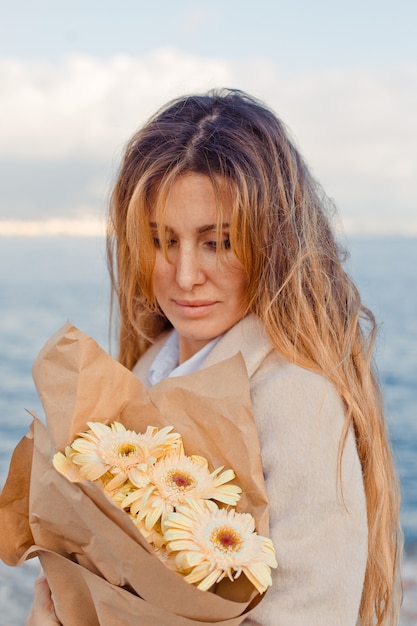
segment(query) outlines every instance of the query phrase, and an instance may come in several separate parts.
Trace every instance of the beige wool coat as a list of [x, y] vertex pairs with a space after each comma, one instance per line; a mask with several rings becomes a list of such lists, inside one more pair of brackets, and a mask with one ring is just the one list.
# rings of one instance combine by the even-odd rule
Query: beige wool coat
[[[215, 346], [202, 366], [208, 366], [242, 352], [250, 380], [252, 407], [258, 430], [266, 486], [270, 507], [270, 534], [277, 554], [278, 568], [273, 571], [273, 584], [259, 604], [245, 621], [244, 626], [356, 626], [367, 559], [367, 529], [366, 506], [361, 469], [353, 435], [349, 433], [342, 457], [342, 494], [338, 480], [338, 448], [344, 421], [344, 412], [341, 400], [333, 385], [323, 377], [289, 362], [274, 349], [266, 335], [260, 322], [254, 315], [249, 315], [227, 332]], [[147, 370], [164, 342], [166, 336], [151, 347], [132, 370], [147, 386]]]

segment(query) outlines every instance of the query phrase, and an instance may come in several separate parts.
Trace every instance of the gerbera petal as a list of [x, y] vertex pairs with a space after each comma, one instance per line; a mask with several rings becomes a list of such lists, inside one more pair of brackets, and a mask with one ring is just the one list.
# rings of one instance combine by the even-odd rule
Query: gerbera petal
[[112, 479], [106, 483], [105, 488], [107, 492], [115, 491], [117, 489], [121, 488], [126, 481], [127, 477], [125, 473], [123, 472], [118, 472]]
[[[188, 458], [191, 458], [193, 462], [198, 464], [202, 466], [203, 467], [208, 469], [208, 462], [204, 457], [197, 455], [192, 455]], [[223, 468], [224, 467], [219, 467], [216, 471], [221, 471]], [[213, 471], [213, 473], [212, 476], [214, 473]]]
[[[171, 539], [165, 532], [164, 537], [166, 542], [169, 543], [169, 546], [172, 551], [188, 551], [184, 556], [184, 558], [188, 563], [187, 567], [192, 567], [195, 565], [195, 561], [193, 564], [192, 551], [197, 549], [194, 542], [187, 538]], [[200, 558], [197, 553], [195, 559], [199, 559]]]
[[[100, 439], [101, 438], [106, 437], [110, 435], [114, 429], [107, 425], [97, 421], [98, 422], [87, 422], [87, 424], [90, 429], [95, 436]], [[81, 436], [89, 435], [89, 433], [80, 433]], [[126, 431], [125, 430], [124, 426], [122, 426], [122, 430]], [[113, 425], [114, 426], [115, 422]]]
[[121, 504], [122, 508], [127, 508], [131, 507], [131, 505], [139, 501], [141, 501], [142, 497], [143, 491], [142, 489], [135, 489], [129, 492], [124, 499]]
[[80, 437], [75, 439], [71, 446], [73, 450], [78, 453], [82, 453], [89, 454], [96, 452], [97, 448], [97, 444], [96, 440], [89, 440], [85, 437]]
[[235, 474], [233, 470], [229, 469], [224, 471], [218, 476], [217, 477], [218, 471], [222, 468], [218, 468], [216, 471], [211, 474], [213, 478], [217, 476], [213, 482], [217, 485], [221, 485], [227, 482], [229, 482], [235, 478]]
[[108, 471], [109, 466], [104, 464], [100, 462], [87, 462], [81, 465], [77, 456], [73, 456], [73, 462], [78, 465], [80, 469], [80, 473], [83, 477], [85, 481], [86, 480], [96, 481]]
[[129, 469], [128, 474], [129, 479], [134, 486], [138, 488], [142, 488], [146, 486], [149, 482], [149, 477], [147, 471], [147, 465], [143, 470], [143, 464], [140, 466]]
[[124, 425], [119, 422], [116, 421], [112, 423], [110, 427], [112, 432], [128, 432]]
[[270, 568], [260, 563], [252, 563], [250, 567], [242, 566], [242, 570], [251, 583], [255, 586], [260, 593], [263, 593], [268, 587], [272, 585], [272, 579], [271, 575]]
[[239, 501], [242, 491], [240, 487], [233, 485], [225, 485], [220, 487], [219, 487], [213, 492], [211, 492], [211, 498], [220, 502], [234, 506]]
[[185, 576], [183, 579], [190, 583], [198, 583], [197, 587], [202, 590], [205, 591], [209, 590], [215, 583], [220, 581], [226, 574], [220, 570], [215, 569], [204, 577], [201, 576], [201, 572], [194, 570], [190, 573]]
[[72, 482], [79, 482], [83, 480], [77, 465], [75, 465], [69, 457], [60, 452], [57, 452], [52, 459], [55, 469], [63, 475]]
[[148, 530], [152, 529], [155, 524], [160, 520], [161, 516], [167, 515], [170, 511], [166, 508], [170, 505], [167, 505], [163, 502], [149, 510], [148, 508], [145, 518], [145, 525]]
[[[137, 521], [139, 520], [133, 516], [132, 520], [142, 535], [146, 538], [148, 542], [152, 544], [155, 548], [160, 549], [164, 547], [166, 542], [160, 526], [156, 524], [151, 530], [147, 529], [143, 521]], [[165, 550], [166, 554], [162, 555], [165, 556], [169, 553]], [[158, 556], [162, 556], [161, 552]]]

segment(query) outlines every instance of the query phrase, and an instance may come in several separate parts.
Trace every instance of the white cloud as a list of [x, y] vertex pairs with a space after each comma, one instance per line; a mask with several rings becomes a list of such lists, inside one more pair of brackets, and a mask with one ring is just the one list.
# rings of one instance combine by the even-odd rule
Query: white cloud
[[156, 108], [169, 99], [185, 91], [206, 89], [210, 85], [228, 83], [230, 78], [230, 70], [226, 63], [213, 59], [201, 59], [162, 49], [146, 57], [136, 58], [119, 55], [105, 60], [86, 56], [72, 56], [57, 64], [4, 59], [0, 61], [0, 155], [11, 157], [26, 157], [42, 159], [78, 156], [108, 158]]
[[394, 211], [393, 219], [417, 220], [417, 195], [415, 183], [417, 175], [417, 66], [388, 67], [384, 73], [367, 68], [347, 70], [288, 73], [269, 60], [260, 58], [242, 62], [189, 55], [173, 49], [159, 49], [144, 57], [114, 56], [106, 59], [84, 56], [72, 56], [54, 64], [11, 59], [0, 59], [0, 157], [10, 159], [62, 160], [78, 158], [109, 162], [116, 160], [125, 142], [138, 126], [164, 102], [185, 92], [202, 91], [214, 86], [240, 87], [263, 99], [286, 121], [313, 170], [350, 219], [359, 219], [365, 210], [374, 221]]

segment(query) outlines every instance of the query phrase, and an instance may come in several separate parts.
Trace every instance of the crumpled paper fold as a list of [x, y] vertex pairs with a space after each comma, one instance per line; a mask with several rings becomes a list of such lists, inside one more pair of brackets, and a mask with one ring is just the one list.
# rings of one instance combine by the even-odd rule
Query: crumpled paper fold
[[258, 534], [268, 536], [268, 506], [257, 433], [251, 409], [248, 377], [242, 356], [238, 354], [232, 358], [184, 377], [168, 378], [147, 390], [133, 374], [103, 351], [93, 339], [68, 323], [42, 349], [33, 366], [33, 377], [45, 411], [46, 427], [35, 415], [30, 431], [17, 446], [13, 454], [8, 477], [0, 498], [0, 522], [2, 530], [0, 556], [7, 565], [18, 565], [32, 556], [39, 556], [52, 591], [58, 620], [65, 626], [111, 626], [115, 624], [151, 626], [195, 626], [204, 624], [239, 626], [262, 597], [243, 575], [233, 583], [225, 579], [211, 592], [199, 590], [163, 565], [127, 515], [112, 502], [95, 483], [71, 483], [53, 468], [52, 455], [70, 444], [79, 432], [87, 430], [87, 421], [121, 422], [129, 429], [144, 432], [149, 424], [161, 428], [170, 424], [182, 435], [186, 454], [204, 455], [212, 469], [221, 465], [233, 469], [244, 494], [235, 509], [254, 515]]

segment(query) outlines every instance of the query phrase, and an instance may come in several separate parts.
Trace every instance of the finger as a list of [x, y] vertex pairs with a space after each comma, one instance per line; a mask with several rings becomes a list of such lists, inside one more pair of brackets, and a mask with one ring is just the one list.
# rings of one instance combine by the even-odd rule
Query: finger
[[55, 612], [53, 603], [51, 595], [51, 591], [49, 585], [45, 576], [42, 571], [41, 573], [35, 581], [34, 590], [34, 604], [41, 610], [45, 612], [45, 616], [51, 614], [55, 617]]

